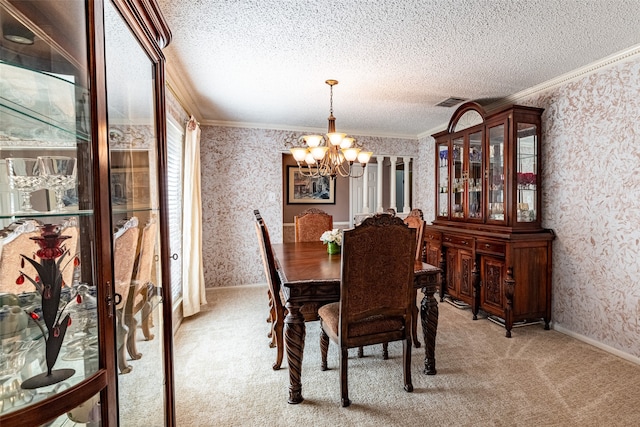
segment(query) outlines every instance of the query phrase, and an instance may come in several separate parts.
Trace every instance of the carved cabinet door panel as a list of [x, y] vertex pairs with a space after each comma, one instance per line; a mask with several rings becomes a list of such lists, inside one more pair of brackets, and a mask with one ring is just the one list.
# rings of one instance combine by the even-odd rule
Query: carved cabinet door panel
[[469, 298], [470, 300], [473, 296], [472, 276], [473, 264], [473, 255], [471, 251], [465, 250], [459, 250], [459, 263], [460, 279], [459, 290], [461, 299]]
[[473, 252], [469, 250], [452, 247], [447, 247], [446, 253], [447, 293], [454, 298], [458, 299], [468, 304], [471, 304], [473, 293], [472, 280], [473, 258]]
[[504, 302], [504, 292], [503, 285], [505, 273], [505, 263], [503, 259], [487, 256], [481, 256], [481, 279], [482, 283], [480, 296], [481, 298], [480, 305], [487, 311], [503, 318], [504, 314], [503, 306]]

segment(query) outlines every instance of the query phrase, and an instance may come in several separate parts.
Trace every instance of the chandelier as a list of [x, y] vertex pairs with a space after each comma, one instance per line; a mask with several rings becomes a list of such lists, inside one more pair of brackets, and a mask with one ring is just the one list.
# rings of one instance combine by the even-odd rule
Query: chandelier
[[[333, 114], [333, 86], [338, 84], [338, 80], [325, 80], [330, 87], [330, 114], [328, 118], [328, 131], [326, 135], [307, 135], [300, 137], [298, 141], [300, 146], [292, 148], [290, 150], [299, 167], [299, 172], [304, 176], [316, 177], [323, 176], [330, 176], [332, 180], [337, 176], [358, 178], [363, 175], [365, 167], [373, 153], [365, 150], [354, 138], [348, 136], [344, 133], [335, 132], [335, 118]], [[357, 176], [352, 167], [356, 160], [361, 164], [362, 170]]]

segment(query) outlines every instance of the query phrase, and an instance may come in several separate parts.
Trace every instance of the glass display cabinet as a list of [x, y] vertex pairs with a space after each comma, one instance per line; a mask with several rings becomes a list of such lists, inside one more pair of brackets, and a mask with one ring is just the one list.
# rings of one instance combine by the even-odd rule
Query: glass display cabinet
[[120, 425], [174, 425], [170, 292], [165, 290], [169, 275], [161, 260], [168, 259], [164, 205], [166, 191], [163, 186], [165, 133], [163, 48], [171, 37], [155, 1], [0, 0], [0, 251], [0, 426]]
[[504, 324], [509, 337], [514, 322], [544, 319], [545, 328], [549, 328], [551, 293], [551, 243], [554, 237], [553, 231], [541, 227], [541, 177], [540, 170], [542, 109], [513, 105], [488, 113], [477, 103], [469, 102], [460, 106], [451, 118], [447, 130], [434, 135], [436, 151], [435, 161], [436, 219], [424, 230], [427, 262], [443, 267], [443, 281], [440, 292], [441, 300], [447, 297], [459, 306], [470, 306], [475, 320], [481, 309]]

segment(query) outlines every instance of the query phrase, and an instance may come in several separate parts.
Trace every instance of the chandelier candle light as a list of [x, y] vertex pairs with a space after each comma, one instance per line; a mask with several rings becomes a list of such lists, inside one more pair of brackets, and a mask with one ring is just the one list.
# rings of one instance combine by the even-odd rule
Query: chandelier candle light
[[[349, 137], [344, 133], [335, 132], [335, 118], [333, 114], [333, 86], [338, 84], [338, 80], [328, 80], [324, 82], [330, 86], [330, 114], [328, 118], [328, 131], [326, 135], [305, 135], [298, 140], [302, 146], [291, 148], [290, 150], [299, 167], [299, 172], [304, 176], [316, 177], [321, 176], [330, 176], [332, 180], [337, 176], [358, 178], [363, 174], [365, 168], [373, 153], [367, 151], [363, 151], [363, 147], [353, 138]], [[356, 176], [352, 168], [356, 160], [362, 165], [362, 172]]]

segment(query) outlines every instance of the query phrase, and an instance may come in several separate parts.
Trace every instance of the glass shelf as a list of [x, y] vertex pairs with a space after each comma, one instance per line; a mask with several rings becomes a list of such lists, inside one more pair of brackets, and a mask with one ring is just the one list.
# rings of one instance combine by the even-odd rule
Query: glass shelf
[[51, 212], [35, 212], [24, 213], [16, 212], [18, 213], [0, 214], [0, 219], [9, 219], [16, 220], [25, 218], [34, 219], [57, 218], [64, 218], [74, 216], [90, 216], [94, 214], [94, 210], [67, 210], [69, 211]]
[[152, 212], [156, 212], [159, 210], [156, 208], [154, 208], [147, 205], [135, 205], [131, 206], [121, 205], [113, 205], [112, 210], [113, 214], [126, 214], [133, 213]]
[[37, 142], [46, 141], [48, 147], [75, 147], [79, 140], [88, 141], [88, 134], [78, 127], [77, 107], [78, 99], [86, 90], [73, 84], [74, 76], [70, 75], [66, 76], [51, 74], [14, 65], [0, 60], [0, 124], [0, 146], [37, 146]]

